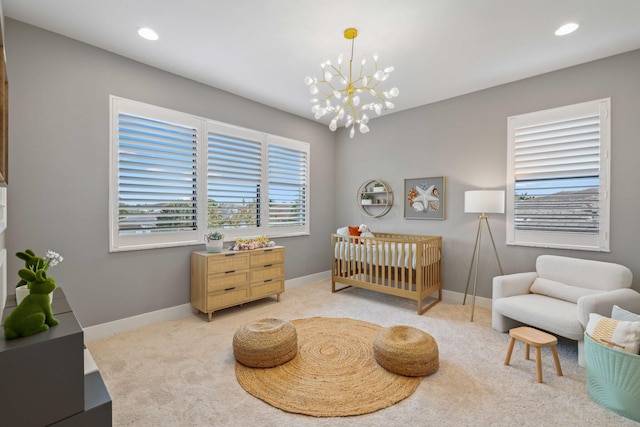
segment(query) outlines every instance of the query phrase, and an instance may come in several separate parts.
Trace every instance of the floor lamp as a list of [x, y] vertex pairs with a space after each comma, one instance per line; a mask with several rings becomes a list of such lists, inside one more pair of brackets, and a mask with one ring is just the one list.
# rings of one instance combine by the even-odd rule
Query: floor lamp
[[468, 275], [463, 302], [465, 306], [468, 292], [471, 275], [475, 265], [471, 317], [470, 321], [473, 321], [478, 273], [478, 268], [480, 260], [480, 250], [482, 239], [482, 226], [484, 221], [486, 224], [501, 275], [504, 275], [500, 262], [488, 219], [485, 213], [504, 213], [504, 207], [505, 191], [488, 191], [481, 190], [477, 191], [465, 191], [465, 213], [480, 213], [476, 240]]

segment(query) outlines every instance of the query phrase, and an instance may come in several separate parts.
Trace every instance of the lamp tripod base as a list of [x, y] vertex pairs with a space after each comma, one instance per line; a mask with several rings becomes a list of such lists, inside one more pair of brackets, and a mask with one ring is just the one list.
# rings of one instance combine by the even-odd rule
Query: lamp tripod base
[[474, 275], [473, 292], [471, 302], [472, 307], [470, 321], [473, 322], [474, 316], [475, 303], [477, 283], [479, 262], [480, 262], [480, 250], [482, 239], [482, 227], [483, 221], [485, 222], [489, 233], [501, 276], [504, 274], [501, 265], [498, 255], [494, 240], [488, 220], [488, 217], [483, 213], [479, 218], [476, 240], [470, 265], [466, 287], [463, 302], [465, 306], [468, 293], [472, 270], [475, 271]]

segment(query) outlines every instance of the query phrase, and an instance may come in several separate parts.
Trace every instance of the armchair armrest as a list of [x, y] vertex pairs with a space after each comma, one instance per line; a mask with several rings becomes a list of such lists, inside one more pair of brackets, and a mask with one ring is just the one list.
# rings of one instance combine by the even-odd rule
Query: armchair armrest
[[588, 322], [590, 313], [596, 313], [607, 317], [611, 316], [613, 305], [617, 305], [622, 308], [635, 313], [640, 313], [640, 293], [630, 288], [623, 288], [595, 294], [585, 295], [577, 300], [578, 319], [584, 330]]
[[493, 292], [492, 296], [493, 300], [500, 298], [518, 295], [521, 295], [529, 293], [529, 289], [533, 282], [539, 275], [535, 272], [525, 272], [493, 277]]

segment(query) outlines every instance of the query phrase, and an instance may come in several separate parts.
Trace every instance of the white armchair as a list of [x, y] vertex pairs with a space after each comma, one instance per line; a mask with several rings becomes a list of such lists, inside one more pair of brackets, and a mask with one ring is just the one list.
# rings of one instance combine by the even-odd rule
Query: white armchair
[[590, 313], [597, 313], [609, 317], [614, 304], [636, 313], [640, 312], [640, 293], [630, 288], [632, 281], [632, 272], [626, 267], [618, 264], [550, 255], [541, 255], [536, 260], [536, 272], [519, 273], [495, 277], [493, 281], [492, 312], [492, 327], [499, 332], [507, 332], [512, 328], [525, 324], [578, 342], [578, 364], [584, 367], [584, 334]]

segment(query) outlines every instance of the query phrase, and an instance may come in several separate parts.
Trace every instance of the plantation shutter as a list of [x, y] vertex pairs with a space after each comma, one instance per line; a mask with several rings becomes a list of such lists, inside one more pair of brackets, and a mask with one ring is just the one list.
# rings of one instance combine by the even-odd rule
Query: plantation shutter
[[277, 227], [305, 226], [307, 222], [307, 192], [308, 170], [308, 151], [273, 143], [269, 143], [268, 148], [268, 189], [269, 193], [268, 214], [268, 227]]
[[245, 228], [258, 228], [262, 225], [260, 218], [262, 195], [262, 147], [261, 134], [254, 132], [243, 132], [237, 129], [233, 130], [224, 126], [213, 126], [208, 130], [207, 167], [208, 228], [230, 229]]
[[203, 244], [204, 234], [215, 229], [223, 233], [227, 242], [240, 239], [253, 239], [261, 235], [269, 238], [308, 235], [310, 144], [289, 139], [111, 95], [109, 99], [109, 252]]
[[196, 188], [197, 166], [197, 146], [198, 132], [196, 128], [160, 120], [119, 112], [117, 125], [118, 147], [118, 182], [117, 187], [119, 212], [118, 217], [118, 230], [120, 235], [185, 231], [197, 230], [197, 199]]
[[573, 232], [597, 234], [599, 210], [600, 118], [597, 114], [549, 123], [515, 128], [515, 175], [516, 185], [515, 222], [516, 229], [527, 230]]
[[600, 136], [599, 127], [599, 115], [592, 116], [541, 125], [516, 128], [515, 149], [515, 174], [517, 180], [541, 180], [580, 177], [597, 177], [599, 173]]
[[609, 125], [609, 100], [605, 99], [522, 115], [509, 118], [509, 173], [513, 180], [509, 190], [507, 243], [537, 246], [603, 250], [608, 247]]

